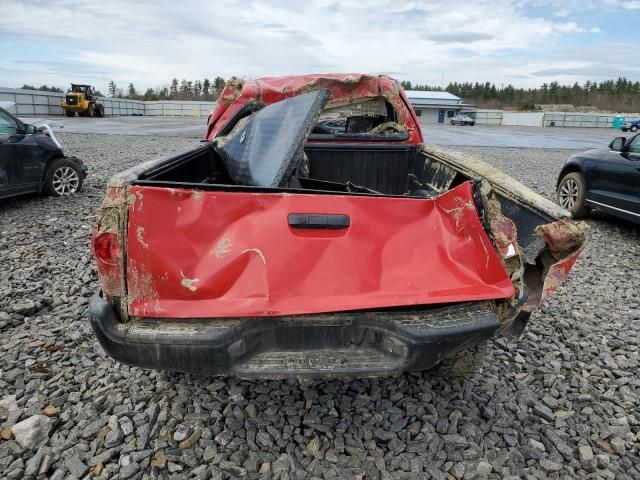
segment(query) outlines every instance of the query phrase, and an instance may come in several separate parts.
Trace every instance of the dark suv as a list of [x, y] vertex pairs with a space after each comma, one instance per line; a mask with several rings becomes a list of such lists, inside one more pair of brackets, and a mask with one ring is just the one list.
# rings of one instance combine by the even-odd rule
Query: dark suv
[[65, 156], [61, 145], [50, 128], [46, 125], [39, 127], [26, 124], [4, 109], [0, 107], [0, 199], [17, 195], [31, 193], [45, 193], [56, 196], [70, 195], [81, 190], [83, 181], [87, 174], [87, 167], [79, 158]]

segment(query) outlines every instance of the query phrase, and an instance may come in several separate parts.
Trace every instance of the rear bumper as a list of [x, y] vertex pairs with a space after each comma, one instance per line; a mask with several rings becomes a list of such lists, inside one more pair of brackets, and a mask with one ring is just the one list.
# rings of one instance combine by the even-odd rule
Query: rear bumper
[[101, 345], [110, 356], [123, 363], [148, 368], [214, 375], [233, 375], [243, 378], [255, 378], [381, 376], [429, 368], [456, 351], [473, 346], [492, 336], [500, 326], [490, 302], [466, 303], [406, 312], [393, 311], [379, 312], [347, 312], [289, 317], [233, 318], [225, 319], [140, 319], [120, 324], [111, 305], [98, 291], [90, 300], [89, 315], [92, 326]]

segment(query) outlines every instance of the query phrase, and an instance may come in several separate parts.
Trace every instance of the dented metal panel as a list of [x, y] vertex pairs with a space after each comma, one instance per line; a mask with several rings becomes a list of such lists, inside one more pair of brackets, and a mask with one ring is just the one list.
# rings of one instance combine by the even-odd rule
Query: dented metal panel
[[[257, 194], [131, 186], [127, 248], [128, 313], [133, 316], [169, 318], [238, 317], [285, 315], [508, 298], [514, 296], [514, 288], [480, 221], [474, 204], [471, 184], [467, 182], [433, 199], [275, 193]], [[290, 213], [349, 215], [350, 227], [336, 230], [291, 228], [286, 220]]]

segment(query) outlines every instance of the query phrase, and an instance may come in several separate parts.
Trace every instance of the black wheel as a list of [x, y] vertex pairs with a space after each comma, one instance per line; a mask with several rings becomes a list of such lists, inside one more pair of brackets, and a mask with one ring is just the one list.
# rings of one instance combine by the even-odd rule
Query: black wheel
[[104, 116], [104, 106], [101, 104], [96, 104], [95, 116], [101, 118], [105, 117]]
[[481, 370], [487, 350], [487, 342], [483, 341], [482, 343], [458, 352], [446, 358], [435, 367], [435, 372], [440, 376], [451, 378], [466, 378], [470, 377]]
[[65, 115], [68, 117], [73, 117], [75, 116], [75, 112], [69, 111], [70, 110], [65, 110]]
[[48, 166], [44, 179], [44, 189], [47, 194], [55, 196], [64, 196], [73, 194], [79, 192], [82, 187], [83, 179], [81, 171], [77, 164], [67, 159], [56, 159]]
[[93, 104], [89, 104], [88, 108], [86, 113], [88, 117], [94, 117], [96, 109], [95, 104], [91, 103]]
[[634, 125], [630, 128], [631, 133], [632, 132], [636, 132], [638, 130], [638, 126]]
[[561, 179], [556, 192], [557, 203], [571, 212], [574, 218], [582, 218], [588, 215], [590, 209], [585, 205], [586, 191], [586, 184], [583, 175], [578, 172], [572, 172], [567, 174]]

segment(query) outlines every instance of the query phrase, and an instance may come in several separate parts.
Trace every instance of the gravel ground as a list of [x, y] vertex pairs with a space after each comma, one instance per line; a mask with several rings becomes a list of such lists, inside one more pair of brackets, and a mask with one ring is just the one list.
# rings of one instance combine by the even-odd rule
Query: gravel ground
[[[496, 339], [484, 365], [484, 372], [468, 380], [447, 382], [429, 373], [374, 380], [324, 381], [305, 386], [281, 381], [250, 382], [148, 371], [117, 364], [102, 353], [85, 316], [87, 300], [98, 284], [89, 253], [89, 231], [109, 175], [146, 159], [196, 144], [195, 139], [60, 134], [69, 152], [85, 159], [91, 171], [84, 192], [68, 200], [32, 196], [0, 202], [0, 478], [48, 477], [53, 478], [192, 478], [456, 478], [640, 478], [639, 439], [638, 323], [640, 319], [639, 228], [600, 215], [591, 222], [591, 242], [566, 283], [533, 317], [520, 340]], [[482, 148], [469, 149], [547, 196], [552, 196], [556, 174], [569, 151]]]

